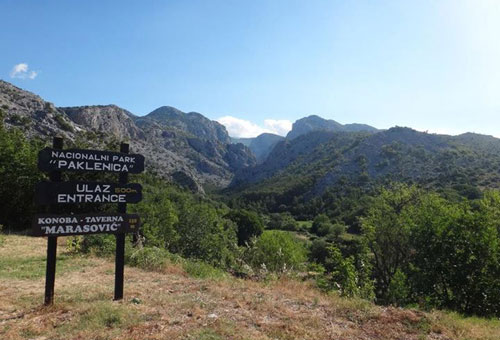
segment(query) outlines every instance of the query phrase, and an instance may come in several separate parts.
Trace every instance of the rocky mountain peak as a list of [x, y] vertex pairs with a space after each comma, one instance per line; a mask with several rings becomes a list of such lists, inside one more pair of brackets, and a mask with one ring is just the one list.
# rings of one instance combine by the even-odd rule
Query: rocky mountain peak
[[91, 130], [109, 133], [121, 140], [130, 140], [137, 139], [144, 140], [145, 136], [143, 131], [137, 127], [133, 120], [135, 117], [132, 113], [115, 105], [98, 105], [94, 106], [60, 107], [59, 110], [66, 114], [72, 121]]
[[298, 120], [292, 125], [292, 129], [287, 135], [287, 139], [292, 139], [296, 138], [301, 135], [307, 134], [313, 131], [333, 131], [358, 132], [363, 131], [374, 132], [378, 131], [377, 129], [368, 125], [362, 124], [349, 124], [343, 125], [339, 123], [334, 120], [328, 120], [323, 118], [316, 115], [312, 115]]
[[181, 130], [199, 138], [209, 140], [217, 140], [223, 143], [229, 144], [231, 141], [229, 136], [225, 127], [219, 123], [211, 120], [196, 112], [192, 112], [186, 113], [170, 106], [163, 106], [138, 119], [142, 121], [147, 120], [156, 122], [164, 126], [171, 127]]

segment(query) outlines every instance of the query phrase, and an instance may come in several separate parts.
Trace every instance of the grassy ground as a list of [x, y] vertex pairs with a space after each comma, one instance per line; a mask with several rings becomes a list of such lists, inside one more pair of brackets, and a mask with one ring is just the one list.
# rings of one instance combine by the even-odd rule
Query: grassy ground
[[160, 272], [147, 271], [127, 266], [125, 273], [125, 299], [121, 302], [113, 302], [114, 265], [112, 261], [93, 257], [85, 258], [64, 254], [64, 245], [59, 246], [55, 306], [43, 307], [45, 239], [8, 235], [0, 247], [0, 339], [34, 339], [39, 340], [66, 339], [177, 339], [208, 340], [231, 339], [468, 339], [500, 339], [500, 321], [475, 318], [464, 318], [456, 314], [440, 312], [424, 313], [420, 311], [378, 307], [363, 301], [322, 294], [305, 282], [286, 279], [264, 283], [235, 279], [227, 276], [201, 279], [190, 276], [183, 265], [167, 263]]

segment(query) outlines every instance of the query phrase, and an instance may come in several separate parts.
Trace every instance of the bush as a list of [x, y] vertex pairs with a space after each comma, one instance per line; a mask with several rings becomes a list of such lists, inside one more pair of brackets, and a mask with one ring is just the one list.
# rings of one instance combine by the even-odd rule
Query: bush
[[83, 239], [81, 246], [81, 251], [84, 253], [90, 253], [95, 254], [98, 256], [111, 256], [115, 254], [116, 246], [116, 239], [115, 235], [107, 234], [99, 234], [97, 235], [86, 235]]
[[268, 229], [277, 230], [297, 231], [299, 228], [299, 224], [293, 217], [290, 213], [286, 212], [284, 213], [279, 213], [271, 214], [270, 219], [268, 226]]
[[328, 246], [329, 248], [329, 243], [323, 238], [318, 238], [313, 241], [310, 247], [310, 256], [311, 260], [316, 262], [317, 263], [324, 264], [326, 259], [329, 255]]
[[335, 229], [328, 216], [327, 216], [323, 214], [319, 214], [314, 220], [312, 225], [311, 232], [321, 237], [329, 234], [334, 233]]
[[255, 268], [260, 268], [263, 264], [269, 270], [275, 272], [285, 272], [289, 270], [302, 268], [307, 259], [307, 251], [303, 244], [295, 239], [290, 233], [282, 231], [265, 231], [254, 243], [246, 254], [246, 260]]
[[140, 249], [133, 251], [131, 255], [127, 257], [127, 263], [133, 266], [148, 270], [159, 271], [164, 267], [168, 260], [170, 255], [167, 250], [156, 247], [145, 247]]
[[236, 241], [234, 225], [231, 221], [221, 218], [218, 214], [217, 210], [208, 204], [204, 203], [194, 205], [189, 202], [185, 202], [180, 209], [178, 222], [176, 228], [179, 238], [177, 242], [171, 247], [173, 251], [185, 257], [199, 259], [215, 266], [224, 267], [228, 267], [233, 264], [234, 256], [233, 252], [236, 245]]
[[409, 294], [409, 288], [407, 282], [407, 276], [402, 271], [398, 269], [392, 278], [388, 288], [387, 295], [387, 303], [397, 306], [402, 306], [406, 305]]
[[41, 142], [37, 140], [28, 141], [24, 135], [16, 128], [8, 130], [3, 127], [1, 116], [0, 118], [0, 203], [0, 223], [8, 230], [26, 230], [30, 225], [31, 219], [37, 208], [34, 203], [34, 192], [35, 184], [46, 177], [37, 169], [37, 158], [38, 152], [43, 146]]
[[225, 216], [236, 224], [237, 228], [238, 245], [242, 246], [249, 242], [252, 237], [257, 237], [261, 235], [264, 229], [264, 225], [259, 215], [254, 212], [241, 209], [243, 210], [233, 210]]
[[226, 277], [226, 273], [224, 271], [204, 262], [200, 261], [186, 260], [183, 264], [183, 268], [190, 276], [203, 279], [210, 278], [214, 279]]

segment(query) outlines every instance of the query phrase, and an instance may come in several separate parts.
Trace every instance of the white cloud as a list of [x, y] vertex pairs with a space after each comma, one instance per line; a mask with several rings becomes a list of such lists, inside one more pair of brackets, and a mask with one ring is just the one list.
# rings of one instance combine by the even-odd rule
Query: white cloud
[[266, 119], [264, 122], [265, 127], [271, 131], [271, 132], [279, 135], [284, 136], [292, 129], [292, 122], [288, 120], [283, 120]]
[[265, 132], [265, 130], [259, 126], [249, 121], [230, 116], [225, 116], [216, 120], [226, 127], [230, 136], [235, 137], [241, 138], [254, 137], [260, 134]]
[[25, 79], [34, 79], [38, 76], [38, 71], [29, 70], [29, 67], [27, 63], [19, 63], [13, 67], [10, 73], [10, 77], [12, 78]]
[[225, 116], [217, 119], [217, 121], [226, 127], [230, 136], [240, 138], [246, 138], [255, 137], [263, 133], [272, 133], [284, 136], [290, 130], [292, 126], [292, 122], [285, 120], [280, 120], [268, 119], [264, 120], [264, 127], [258, 125], [250, 121], [238, 118], [231, 116]]

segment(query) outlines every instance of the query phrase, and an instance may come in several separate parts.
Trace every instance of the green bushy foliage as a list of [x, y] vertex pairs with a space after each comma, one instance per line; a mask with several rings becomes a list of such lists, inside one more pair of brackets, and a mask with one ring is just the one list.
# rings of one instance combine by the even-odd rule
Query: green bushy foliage
[[0, 117], [0, 203], [0, 224], [4, 225], [6, 230], [22, 230], [26, 229], [30, 226], [31, 218], [37, 209], [33, 201], [35, 183], [46, 177], [37, 169], [37, 159], [38, 151], [42, 148], [43, 143], [37, 140], [28, 141], [19, 129], [12, 129], [8, 130], [3, 127], [3, 117]]
[[81, 242], [80, 250], [84, 253], [90, 253], [95, 254], [99, 256], [111, 256], [115, 254], [116, 246], [116, 239], [115, 235], [107, 234], [98, 234], [94, 235], [86, 235]]
[[280, 230], [295, 231], [299, 230], [299, 224], [290, 213], [286, 212], [281, 213], [275, 213], [270, 215], [268, 226], [268, 229], [275, 230]]
[[331, 289], [339, 290], [342, 296], [359, 297], [372, 300], [374, 296], [374, 292], [373, 283], [370, 277], [370, 267], [367, 260], [363, 258], [364, 253], [361, 252], [355, 256], [344, 257], [340, 249], [335, 246], [331, 245], [327, 247], [328, 254], [324, 263], [326, 282]]
[[242, 246], [249, 242], [252, 237], [257, 237], [261, 235], [264, 229], [264, 225], [262, 220], [257, 213], [246, 210], [240, 209], [238, 210], [231, 210], [225, 217], [229, 219], [235, 223], [237, 230], [238, 245]]
[[401, 305], [407, 303], [423, 303], [428, 307], [446, 308], [464, 313], [490, 316], [500, 314], [500, 249], [499, 228], [500, 194], [496, 192], [487, 192], [480, 200], [470, 200], [450, 201], [432, 193], [426, 193], [413, 187], [398, 186], [390, 190], [384, 190], [376, 200], [368, 215], [363, 221], [365, 237], [374, 255], [374, 274], [377, 284], [377, 297], [381, 302]]
[[169, 257], [171, 256], [167, 250], [162, 248], [154, 247], [146, 247], [135, 250], [127, 258], [127, 263], [133, 266], [148, 270], [158, 271], [162, 269], [168, 261]]
[[405, 273], [399, 269], [398, 269], [392, 277], [388, 287], [387, 294], [387, 302], [393, 305], [400, 306], [404, 306], [407, 302], [408, 297], [410, 292], [407, 281], [407, 277]]
[[283, 231], [276, 231], [265, 231], [249, 248], [245, 255], [245, 260], [255, 268], [259, 268], [264, 265], [267, 270], [274, 272], [285, 272], [294, 269], [299, 269], [303, 267], [307, 259], [307, 249], [301, 242], [296, 240], [290, 233]]
[[227, 209], [221, 209], [213, 202], [152, 177], [144, 175], [140, 178], [143, 185], [144, 200], [140, 203], [131, 207], [132, 211], [140, 214], [143, 222], [141, 229], [141, 237], [145, 246], [162, 248], [185, 257], [205, 261], [212, 265], [227, 268], [233, 264], [237, 246], [236, 227], [232, 221], [222, 217], [227, 214]]

